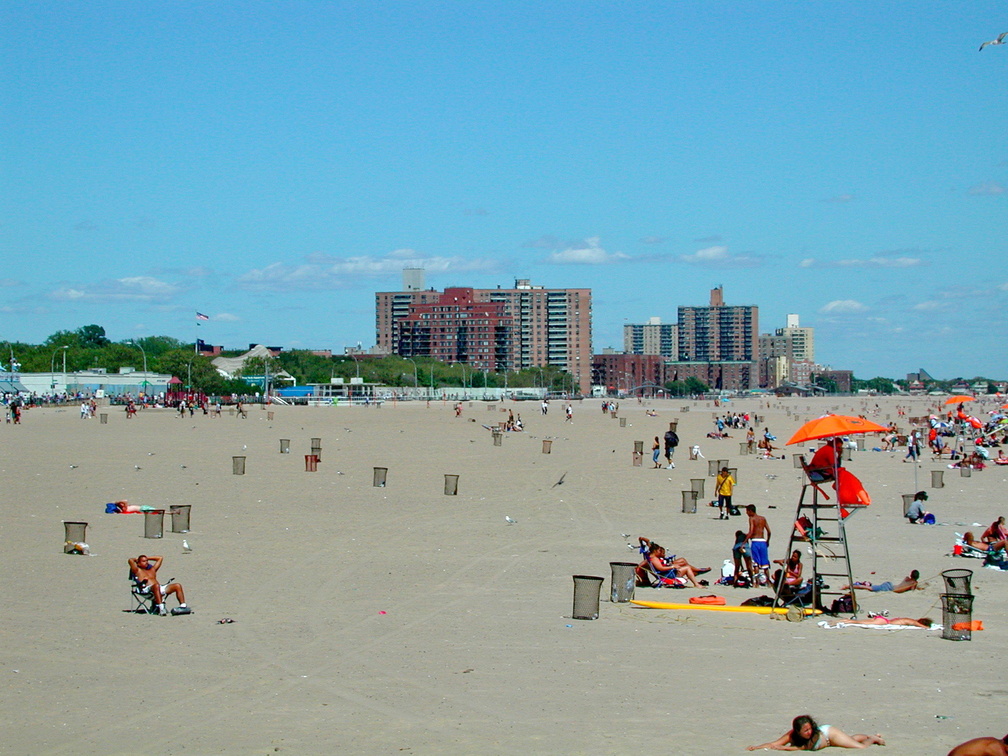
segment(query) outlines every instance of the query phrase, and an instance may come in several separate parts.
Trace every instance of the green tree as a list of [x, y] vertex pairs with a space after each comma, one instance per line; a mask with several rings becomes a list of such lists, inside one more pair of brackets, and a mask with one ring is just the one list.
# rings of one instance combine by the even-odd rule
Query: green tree
[[99, 348], [105, 346], [111, 342], [106, 336], [105, 329], [101, 326], [94, 324], [90, 324], [77, 329], [76, 333], [78, 334], [80, 341], [80, 345], [84, 348]]
[[686, 389], [686, 393], [692, 395], [706, 393], [711, 388], [705, 383], [694, 376], [690, 376], [685, 379], [684, 385]]

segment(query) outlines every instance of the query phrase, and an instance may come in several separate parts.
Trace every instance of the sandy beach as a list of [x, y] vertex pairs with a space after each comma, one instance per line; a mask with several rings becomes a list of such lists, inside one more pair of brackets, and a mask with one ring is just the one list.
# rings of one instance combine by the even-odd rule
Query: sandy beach
[[[536, 402], [466, 403], [459, 419], [447, 403], [322, 408], [250, 407], [248, 418], [189, 416], [149, 408], [128, 422], [122, 409], [102, 407], [109, 421], [80, 420], [75, 409], [31, 409], [20, 426], [0, 426], [4, 513], [0, 522], [3, 754], [264, 754], [268, 753], [439, 754], [731, 754], [778, 736], [803, 712], [850, 733], [883, 733], [893, 754], [940, 754], [972, 736], [1005, 734], [1005, 674], [999, 661], [1007, 641], [1008, 573], [981, 568], [981, 561], [949, 557], [957, 531], [980, 531], [1005, 510], [1007, 468], [992, 466], [967, 478], [925, 455], [917, 474], [939, 526], [905, 525], [900, 494], [914, 492], [914, 466], [895, 454], [858, 450], [847, 465], [864, 483], [874, 502], [847, 526], [855, 579], [897, 581], [916, 567], [929, 586], [918, 593], [860, 595], [862, 610], [941, 620], [942, 569], [973, 568], [974, 616], [985, 624], [970, 642], [950, 642], [934, 631], [830, 630], [748, 614], [651, 610], [608, 602], [610, 561], [637, 561], [627, 542], [645, 534], [717, 574], [745, 517], [719, 522], [716, 508], [682, 514], [680, 491], [707, 474], [707, 460], [688, 461], [687, 446], [699, 442], [706, 458], [727, 458], [738, 468], [737, 505], [755, 504], [772, 526], [771, 559], [783, 558], [801, 486], [788, 447], [782, 461], [738, 455], [744, 430], [725, 440], [706, 439], [715, 412], [755, 411], [783, 444], [803, 421], [834, 408], [886, 423], [898, 404], [921, 416], [943, 398], [745, 399], [716, 409], [710, 402], [622, 400], [623, 428], [592, 399], [574, 403], [574, 422], [566, 423], [559, 401], [543, 417]], [[163, 618], [130, 613], [127, 558], [141, 553], [165, 555], [161, 576], [182, 582], [194, 615]], [[140, 506], [192, 505], [190, 533], [172, 533], [168, 516], [163, 539], [145, 539], [143, 515], [106, 515], [105, 503], [123, 499]], [[598, 621], [571, 620], [574, 574], [605, 576]], [[651, 469], [650, 446], [676, 418], [681, 439], [674, 470]], [[91, 557], [63, 555], [63, 520], [87, 520]], [[485, 427], [503, 419], [501, 407], [521, 413], [527, 432], [506, 434], [497, 448]], [[637, 589], [638, 598], [683, 602], [698, 590]], [[713, 587], [703, 592], [726, 595], [729, 605], [768, 591]], [[318, 472], [304, 471], [312, 436], [323, 439]], [[458, 496], [444, 495], [444, 474], [459, 475]], [[373, 467], [388, 467], [386, 487], [372, 486]], [[644, 465], [632, 466], [633, 441], [644, 441]], [[246, 475], [232, 475], [233, 455], [246, 456]], [[931, 488], [931, 469], [945, 469], [945, 487]], [[280, 438], [290, 438], [290, 454], [279, 454]]]

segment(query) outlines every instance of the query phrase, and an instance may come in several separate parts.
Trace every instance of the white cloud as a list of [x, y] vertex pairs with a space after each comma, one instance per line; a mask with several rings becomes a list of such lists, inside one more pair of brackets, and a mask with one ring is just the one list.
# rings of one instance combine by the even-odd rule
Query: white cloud
[[600, 246], [598, 237], [587, 238], [582, 243], [554, 253], [549, 256], [548, 261], [557, 264], [573, 264], [600, 265], [629, 260], [628, 256], [622, 253], [610, 253]]
[[397, 249], [382, 257], [362, 256], [339, 258], [322, 253], [314, 253], [306, 257], [303, 263], [276, 262], [263, 268], [250, 270], [237, 278], [239, 285], [246, 289], [283, 291], [298, 290], [327, 290], [353, 287], [362, 279], [382, 277], [399, 274], [404, 267], [417, 267], [436, 273], [494, 270], [497, 264], [492, 260], [451, 257], [425, 257], [411, 249]]
[[997, 196], [1005, 194], [1008, 190], [1002, 185], [996, 182], [989, 181], [973, 186], [968, 190], [968, 194], [974, 196]]
[[1004, 282], [1006, 283], [1003, 283], [997, 287], [998, 289], [1004, 291], [1008, 291], [1008, 282]]
[[932, 300], [921, 302], [913, 306], [913, 309], [917, 311], [925, 311], [923, 312], [931, 311], [942, 310], [947, 308], [945, 304]]
[[822, 314], [856, 314], [866, 312], [868, 308], [860, 302], [850, 299], [844, 300], [834, 300], [828, 303], [818, 311]]
[[881, 252], [866, 258], [846, 258], [838, 260], [821, 260], [814, 258], [803, 259], [798, 265], [803, 268], [831, 268], [835, 267], [850, 268], [877, 268], [902, 269], [923, 266], [927, 264], [924, 258], [901, 252]]
[[737, 255], [730, 253], [728, 247], [723, 245], [716, 245], [701, 249], [692, 254], [680, 255], [678, 259], [682, 262], [689, 264], [699, 265], [749, 267], [760, 265], [760, 260], [754, 256], [744, 255]]
[[649, 245], [655, 245], [664, 243], [668, 239], [663, 236], [650, 235], [642, 238], [640, 240], [641, 243]]
[[228, 313], [219, 313], [212, 316], [211, 321], [230, 322], [239, 322], [240, 318], [234, 314]]
[[112, 280], [71, 288], [59, 289], [50, 293], [50, 297], [59, 301], [129, 301], [155, 303], [164, 303], [175, 297], [180, 291], [180, 287], [149, 276], [137, 276]]

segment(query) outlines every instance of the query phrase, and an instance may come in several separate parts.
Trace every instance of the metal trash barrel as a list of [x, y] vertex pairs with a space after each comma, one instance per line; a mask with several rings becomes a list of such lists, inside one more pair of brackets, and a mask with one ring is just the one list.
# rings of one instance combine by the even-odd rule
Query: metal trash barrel
[[64, 553], [81, 553], [76, 549], [76, 544], [81, 543], [86, 543], [86, 530], [88, 526], [88, 522], [76, 521], [64, 521]]
[[705, 479], [700, 478], [698, 479], [690, 479], [691, 485], [692, 490], [696, 492], [699, 499], [704, 496], [704, 487]]
[[311, 438], [311, 454], [315, 456], [317, 462], [321, 460], [321, 438]]
[[719, 471], [719, 467], [718, 466], [719, 460], [710, 459], [712, 460], [708, 460], [708, 477], [715, 477]]
[[593, 620], [598, 619], [601, 586], [604, 581], [603, 577], [580, 575], [573, 575], [574, 589], [572, 619]]
[[905, 518], [909, 510], [913, 503], [915, 494], [902, 494], [903, 506], [903, 514]]
[[749, 454], [749, 447], [748, 442], [739, 442], [740, 451], [740, 455], [744, 456]]
[[273, 411], [269, 411], [268, 410], [267, 415], [268, 420], [272, 421], [274, 418], [274, 413]]
[[373, 487], [385, 487], [388, 468], [384, 467], [373, 467]]
[[682, 513], [696, 514], [697, 510], [697, 505], [698, 495], [696, 491], [692, 490], [685, 490], [681, 492], [682, 496]]
[[152, 510], [144, 513], [144, 538], [163, 538], [163, 522], [164, 510]]
[[551, 454], [551, 448], [552, 440], [544, 439], [542, 442], [542, 454]]
[[445, 474], [444, 479], [444, 495], [452, 496], [457, 495], [459, 475], [449, 474]]
[[286, 439], [280, 438], [280, 454], [290, 454], [290, 439]]
[[972, 606], [974, 597], [970, 595], [956, 594], [941, 594], [942, 610], [942, 639], [957, 641], [971, 641]]
[[100, 413], [100, 424], [107, 424], [108, 422], [108, 414], [106, 413]]
[[494, 428], [492, 430], [493, 446], [501, 446], [502, 444], [503, 433], [500, 429]]
[[[677, 429], [678, 420], [673, 420], [669, 422], [669, 431], [675, 432]], [[682, 412], [688, 411], [688, 408], [682, 408]]]
[[307, 472], [316, 472], [317, 470], [318, 459], [316, 455], [310, 454], [305, 456], [305, 468]]
[[636, 579], [635, 573], [637, 564], [629, 562], [610, 562], [611, 572], [611, 584], [610, 599], [612, 603], [625, 603], [633, 599]]
[[959, 469], [960, 471], [960, 477], [971, 477], [972, 468], [967, 465], [962, 465], [962, 462]]
[[932, 488], [943, 488], [944, 486], [943, 478], [944, 470], [931, 470], [931, 484]]
[[245, 475], [245, 466], [246, 456], [232, 456], [233, 468], [233, 475]]
[[729, 467], [728, 470], [729, 473], [736, 483], [738, 482], [738, 469], [733, 467]]
[[627, 418], [625, 417], [620, 417], [619, 420], [619, 425], [621, 428], [627, 426]]
[[803, 454], [793, 454], [793, 467], [800, 470], [803, 466]]
[[941, 573], [945, 584], [945, 590], [946, 594], [955, 595], [971, 595], [971, 584], [972, 570], [959, 568], [946, 570]]
[[172, 519], [172, 524], [171, 528], [173, 533], [187, 533], [190, 529], [190, 521], [191, 505], [175, 505], [171, 507], [170, 512]]

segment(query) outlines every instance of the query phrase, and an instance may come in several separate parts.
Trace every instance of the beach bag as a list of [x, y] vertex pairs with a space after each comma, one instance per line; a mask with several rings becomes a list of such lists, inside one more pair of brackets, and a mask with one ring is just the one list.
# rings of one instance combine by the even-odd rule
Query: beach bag
[[748, 606], [763, 607], [772, 606], [774, 602], [774, 598], [766, 595], [760, 595], [762, 596], [753, 597], [741, 603], [742, 606]]
[[830, 611], [831, 614], [850, 613], [854, 611], [853, 600], [850, 595], [845, 595], [833, 600]]

